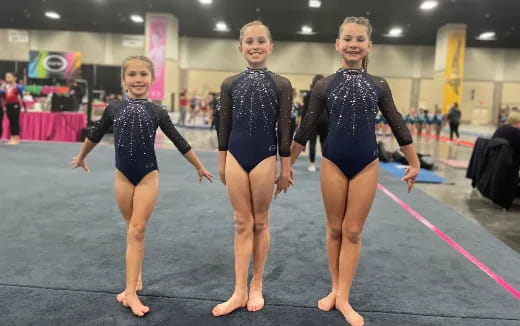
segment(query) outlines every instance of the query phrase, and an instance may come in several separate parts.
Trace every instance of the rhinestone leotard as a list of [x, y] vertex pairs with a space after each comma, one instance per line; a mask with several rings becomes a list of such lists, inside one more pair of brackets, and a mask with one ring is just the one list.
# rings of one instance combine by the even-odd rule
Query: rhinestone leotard
[[304, 146], [322, 110], [326, 108], [329, 120], [329, 132], [324, 145], [323, 156], [336, 165], [348, 178], [352, 178], [366, 166], [378, 157], [375, 129], [375, 118], [378, 107], [383, 116], [388, 122], [400, 146], [404, 146], [412, 143], [412, 138], [400, 114], [396, 109], [389, 86], [385, 79], [368, 74], [365, 70], [349, 69], [340, 69], [336, 73], [318, 81], [312, 91], [309, 107], [309, 111], [304, 118], [303, 122], [294, 139], [298, 143]]
[[137, 185], [146, 174], [158, 169], [154, 147], [156, 131], [158, 126], [182, 154], [186, 153], [192, 148], [175, 128], [167, 112], [158, 106], [144, 99], [130, 99], [124, 101], [111, 103], [105, 109], [102, 116], [88, 131], [87, 138], [97, 144], [112, 125], [114, 130], [114, 139], [116, 168], [125, 175], [132, 184]]

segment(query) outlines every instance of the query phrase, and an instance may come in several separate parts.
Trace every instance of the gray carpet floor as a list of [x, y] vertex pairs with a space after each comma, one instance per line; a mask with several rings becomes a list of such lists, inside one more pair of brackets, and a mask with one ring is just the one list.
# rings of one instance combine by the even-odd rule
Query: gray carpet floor
[[[226, 317], [212, 318], [210, 311], [215, 304], [228, 298], [233, 288], [232, 213], [224, 186], [219, 182], [198, 184], [195, 170], [174, 150], [157, 149], [160, 171], [160, 194], [156, 208], [147, 228], [142, 299], [153, 310], [143, 319], [134, 318], [129, 311], [116, 303], [115, 296], [124, 286], [124, 223], [116, 206], [113, 188], [114, 161], [113, 146], [99, 145], [88, 158], [90, 173], [69, 169], [68, 162], [79, 150], [80, 144], [24, 143], [16, 147], [0, 146], [0, 305], [4, 310], [0, 315], [0, 325], [345, 325], [340, 312], [321, 312], [315, 307], [317, 299], [327, 294], [330, 286], [324, 239], [324, 215], [319, 188], [319, 174], [307, 173], [305, 160], [298, 161], [295, 168], [296, 185], [274, 202], [271, 209], [271, 246], [264, 283], [266, 307], [256, 314], [241, 310]], [[368, 325], [520, 325], [520, 302], [379, 190], [364, 230], [364, 241], [360, 263], [352, 291], [352, 303], [364, 316]], [[520, 256], [480, 227], [420, 191], [407, 194], [403, 183], [381, 170], [380, 182], [516, 288], [520, 290]], [[216, 175], [217, 153], [198, 153], [206, 166]]]

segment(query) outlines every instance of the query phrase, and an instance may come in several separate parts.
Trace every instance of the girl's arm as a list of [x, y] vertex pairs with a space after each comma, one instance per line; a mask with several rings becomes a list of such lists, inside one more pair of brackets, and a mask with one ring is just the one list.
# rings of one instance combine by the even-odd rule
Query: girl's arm
[[73, 169], [81, 166], [87, 173], [89, 170], [88, 166], [86, 165], [85, 158], [101, 140], [108, 129], [112, 124], [113, 119], [112, 119], [114, 107], [116, 107], [112, 104], [109, 104], [105, 109], [102, 116], [88, 131], [87, 136], [82, 146], [78, 155], [74, 157], [71, 163]]
[[221, 86], [221, 93], [217, 104], [220, 108], [219, 115], [218, 146], [219, 154], [219, 174], [221, 182], [226, 186], [225, 173], [225, 169], [229, 138], [232, 126], [232, 99], [230, 95], [231, 84], [237, 76], [229, 77], [224, 80]]
[[82, 145], [82, 146], [79, 153], [76, 157], [74, 157], [71, 163], [72, 168], [76, 168], [81, 166], [86, 172], [90, 171], [85, 161], [86, 156], [88, 155], [97, 144], [97, 143], [93, 142], [87, 138]]
[[206, 170], [196, 155], [192, 150], [190, 145], [178, 131], [173, 124], [166, 110], [156, 106], [155, 109], [158, 115], [159, 119], [159, 125], [161, 129], [168, 138], [172, 141], [174, 145], [183, 155], [196, 169], [199, 176], [199, 182], [202, 182], [203, 177], [207, 178], [211, 183], [212, 179], [212, 174]]
[[390, 88], [387, 82], [383, 79], [381, 84], [383, 93], [378, 102], [379, 107], [383, 115], [387, 120], [400, 146], [400, 148], [404, 154], [409, 166], [406, 170], [406, 175], [400, 179], [408, 184], [408, 192], [410, 192], [420, 169], [420, 163], [414, 147], [412, 137], [394, 103]]
[[211, 173], [205, 169], [203, 165], [196, 155], [193, 151], [194, 150], [189, 150], [188, 152], [184, 154], [184, 156], [195, 168], [196, 169], [199, 176], [199, 182], [203, 182], [202, 181], [204, 177], [209, 181], [212, 182], [213, 177]]
[[278, 150], [280, 158], [280, 173], [275, 182], [277, 185], [274, 197], [276, 198], [281, 191], [287, 192], [288, 187], [293, 183], [291, 176], [290, 155], [291, 133], [290, 135], [291, 125], [291, 115], [293, 96], [293, 91], [292, 86], [289, 80], [280, 76], [274, 75], [277, 81], [279, 109], [277, 129], [278, 135]]

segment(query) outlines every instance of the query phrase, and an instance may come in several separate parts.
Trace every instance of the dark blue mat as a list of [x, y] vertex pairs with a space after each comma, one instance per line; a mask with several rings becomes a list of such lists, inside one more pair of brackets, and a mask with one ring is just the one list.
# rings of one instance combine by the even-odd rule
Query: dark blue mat
[[[445, 179], [441, 177], [430, 171], [421, 168], [419, 174], [415, 182], [424, 183], [444, 183]], [[404, 171], [406, 166], [399, 163], [386, 163], [380, 162], [380, 167], [384, 169], [395, 177], [400, 178], [404, 176]]]

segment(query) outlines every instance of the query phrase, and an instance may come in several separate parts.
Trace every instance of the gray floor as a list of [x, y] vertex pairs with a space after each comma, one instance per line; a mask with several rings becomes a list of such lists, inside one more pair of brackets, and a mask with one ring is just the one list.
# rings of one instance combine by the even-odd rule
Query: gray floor
[[[223, 318], [214, 318], [209, 314], [213, 305], [229, 296], [233, 286], [232, 226], [231, 211], [224, 187], [218, 183], [198, 185], [194, 172], [177, 152], [170, 150], [157, 149], [162, 181], [158, 203], [147, 230], [143, 300], [153, 311], [144, 319], [133, 318], [128, 310], [117, 305], [114, 296], [124, 285], [124, 225], [113, 199], [113, 148], [109, 145], [99, 145], [89, 158], [90, 174], [69, 170], [66, 164], [79, 148], [79, 144], [50, 144], [24, 143], [16, 147], [0, 146], [1, 161], [0, 206], [0, 285], [1, 325], [141, 325], [345, 325], [339, 312], [322, 313], [315, 308], [316, 299], [327, 293], [329, 282], [324, 242], [324, 219], [317, 174], [308, 172], [305, 158], [298, 161], [294, 170], [299, 185], [272, 204], [271, 217], [272, 244], [265, 278], [266, 309], [254, 314], [243, 310]], [[382, 193], [378, 191], [364, 234], [363, 252], [352, 292], [352, 303], [366, 318], [368, 325], [520, 325], [520, 302]], [[480, 226], [421, 190], [406, 195], [404, 186], [395, 178], [382, 171], [380, 182], [515, 287], [520, 289], [520, 256]], [[200, 158], [216, 173], [216, 153], [199, 151]], [[212, 136], [208, 133], [206, 142], [211, 143]]]

